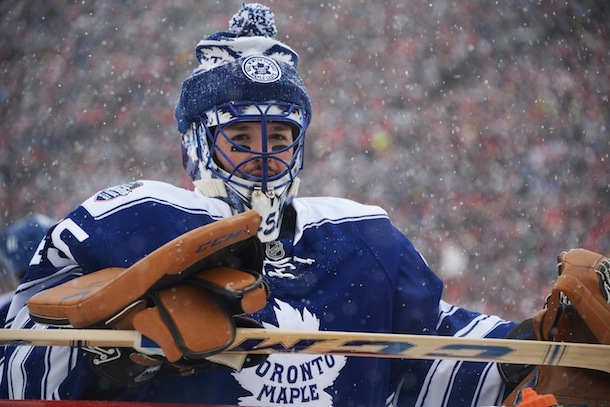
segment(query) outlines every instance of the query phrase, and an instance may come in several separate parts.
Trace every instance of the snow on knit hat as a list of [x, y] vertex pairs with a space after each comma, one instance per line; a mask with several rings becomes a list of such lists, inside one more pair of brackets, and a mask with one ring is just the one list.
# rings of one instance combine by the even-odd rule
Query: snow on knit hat
[[202, 114], [209, 111], [215, 106], [234, 101], [269, 102], [273, 101], [294, 103], [303, 109], [308, 125], [311, 118], [311, 103], [303, 82], [297, 71], [298, 55], [289, 47], [274, 38], [277, 32], [273, 13], [268, 7], [255, 3], [243, 5], [242, 9], [231, 18], [229, 31], [215, 33], [200, 41], [196, 47], [195, 52], [199, 65], [183, 83], [179, 100], [175, 112], [179, 132], [185, 135], [193, 122], [200, 120]]

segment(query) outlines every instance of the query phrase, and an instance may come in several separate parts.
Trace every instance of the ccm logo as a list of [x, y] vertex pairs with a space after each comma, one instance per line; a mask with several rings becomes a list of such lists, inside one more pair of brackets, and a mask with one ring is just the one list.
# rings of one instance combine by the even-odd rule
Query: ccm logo
[[239, 237], [248, 231], [246, 230], [241, 230], [234, 233], [219, 236], [212, 240], [199, 245], [195, 253], [199, 253], [210, 249], [220, 245], [225, 246], [227, 245], [227, 242], [244, 240]]

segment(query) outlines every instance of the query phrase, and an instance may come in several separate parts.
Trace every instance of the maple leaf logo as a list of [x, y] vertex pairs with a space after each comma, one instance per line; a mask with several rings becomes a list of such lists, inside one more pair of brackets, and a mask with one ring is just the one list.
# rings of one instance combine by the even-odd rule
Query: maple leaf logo
[[[333, 405], [332, 396], [324, 390], [333, 384], [346, 363], [346, 356], [290, 354], [272, 354], [260, 365], [244, 369], [240, 372], [234, 372], [233, 376], [244, 389], [251, 393], [251, 396], [239, 398], [239, 405], [257, 406], [296, 405], [312, 407]], [[305, 307], [302, 312], [287, 303], [276, 299], [274, 309], [278, 323], [277, 327], [271, 324], [263, 323], [264, 327], [268, 329], [275, 328], [294, 330], [319, 330], [319, 319]]]

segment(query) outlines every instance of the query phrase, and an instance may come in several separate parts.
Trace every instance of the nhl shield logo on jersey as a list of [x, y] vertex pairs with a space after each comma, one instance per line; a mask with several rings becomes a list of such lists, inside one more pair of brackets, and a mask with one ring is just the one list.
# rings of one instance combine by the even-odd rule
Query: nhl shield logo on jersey
[[108, 188], [100, 192], [95, 196], [94, 201], [97, 202], [109, 201], [110, 200], [120, 196], [125, 196], [132, 192], [136, 188], [143, 186], [143, 182], [135, 181], [133, 182], [124, 184]]
[[280, 79], [282, 75], [282, 71], [276, 61], [271, 58], [261, 55], [252, 55], [245, 59], [242, 64], [242, 71], [251, 81], [262, 83], [271, 83]]
[[275, 240], [277, 241], [269, 242], [265, 243], [265, 254], [268, 259], [272, 261], [277, 261], [285, 257], [285, 251], [282, 242]]

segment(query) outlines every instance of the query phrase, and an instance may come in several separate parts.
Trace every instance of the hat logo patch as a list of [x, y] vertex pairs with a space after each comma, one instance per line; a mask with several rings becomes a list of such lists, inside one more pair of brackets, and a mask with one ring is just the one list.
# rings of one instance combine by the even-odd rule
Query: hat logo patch
[[271, 83], [280, 79], [282, 75], [281, 70], [277, 62], [270, 58], [262, 55], [252, 55], [245, 59], [242, 64], [242, 71], [251, 81], [262, 83]]

